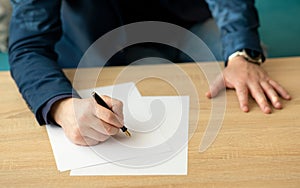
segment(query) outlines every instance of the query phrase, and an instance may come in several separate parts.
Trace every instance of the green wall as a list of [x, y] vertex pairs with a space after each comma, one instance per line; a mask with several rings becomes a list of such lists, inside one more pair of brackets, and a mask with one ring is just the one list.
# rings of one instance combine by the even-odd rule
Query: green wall
[[258, 10], [259, 14], [261, 27], [260, 28], [260, 34], [262, 41], [267, 47], [268, 57], [277, 57], [296, 56], [300, 56], [300, 0], [256, 0], [256, 6]]
[[0, 54], [0, 71], [7, 70], [9, 70], [8, 59], [8, 58], [7, 54], [1, 53]]

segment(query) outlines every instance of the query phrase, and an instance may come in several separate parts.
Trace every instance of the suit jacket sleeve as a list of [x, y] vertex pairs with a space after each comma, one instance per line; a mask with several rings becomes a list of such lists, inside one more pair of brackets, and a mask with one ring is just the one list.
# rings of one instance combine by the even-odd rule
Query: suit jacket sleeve
[[57, 63], [57, 55], [54, 49], [56, 43], [60, 38], [62, 33], [60, 15], [61, 0], [43, 0], [41, 1], [30, 0], [12, 1], [13, 11], [10, 26], [9, 53], [9, 59], [11, 70], [11, 74], [14, 79], [29, 107], [34, 113], [40, 125], [45, 123], [45, 122], [41, 112], [41, 107], [51, 99], [60, 95], [72, 95], [72, 86], [68, 79], [65, 76]]
[[260, 41], [258, 31], [259, 23], [258, 14], [256, 9], [254, 0], [206, 0], [209, 6], [209, 8], [221, 32], [221, 36], [223, 48], [223, 56], [226, 62], [231, 54], [239, 50], [246, 48], [258, 51], [263, 53], [262, 49], [260, 45]]

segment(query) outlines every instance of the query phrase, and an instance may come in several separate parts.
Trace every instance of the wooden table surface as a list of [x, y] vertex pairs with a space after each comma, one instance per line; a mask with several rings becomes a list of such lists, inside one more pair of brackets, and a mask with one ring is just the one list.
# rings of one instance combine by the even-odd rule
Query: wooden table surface
[[[291, 101], [283, 101], [284, 109], [280, 110], [275, 110], [269, 115], [263, 114], [251, 98], [250, 103], [250, 113], [243, 113], [240, 109], [234, 90], [228, 90], [226, 94], [227, 98], [226, 111], [222, 127], [216, 139], [209, 149], [203, 153], [199, 153], [199, 144], [206, 128], [211, 110], [211, 101], [204, 96], [208, 86], [203, 74], [199, 73], [196, 64], [180, 64], [180, 68], [186, 72], [196, 86], [200, 102], [199, 121], [195, 117], [196, 104], [191, 104], [191, 112], [190, 119], [191, 123], [197, 122], [198, 128], [189, 142], [188, 161], [188, 176], [112, 176], [105, 177], [101, 176], [73, 177], [69, 176], [69, 172], [61, 172], [57, 170], [51, 147], [46, 131], [45, 126], [39, 126], [20, 95], [14, 82], [10, 76], [9, 72], [0, 72], [0, 183], [0, 187], [126, 187], [201, 187], [240, 187], [300, 187], [300, 61], [300, 57], [288, 58], [269, 59], [263, 66], [273, 78], [282, 84], [290, 93], [293, 98]], [[137, 66], [128, 70], [130, 74], [120, 78], [119, 82], [124, 82], [134, 80], [142, 74], [154, 72], [164, 74], [170, 82], [166, 83], [163, 79], [153, 78], [146, 78], [138, 82], [137, 86], [143, 95], [176, 95], [176, 89], [169, 83], [176, 82], [180, 83], [181, 76], [168, 71], [168, 65], [156, 65], [154, 66]], [[105, 68], [101, 73], [97, 86], [114, 84], [114, 81], [125, 67]], [[65, 70], [66, 74], [72, 81], [74, 76], [74, 70]], [[82, 81], [82, 88], [86, 86], [86, 80], [93, 79], [86, 76]]]

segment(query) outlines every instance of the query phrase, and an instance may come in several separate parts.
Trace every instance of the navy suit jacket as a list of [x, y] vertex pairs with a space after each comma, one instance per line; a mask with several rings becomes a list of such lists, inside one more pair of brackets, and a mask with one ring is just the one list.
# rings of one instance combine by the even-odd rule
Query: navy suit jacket
[[[196, 23], [205, 21], [212, 15], [220, 28], [223, 47], [224, 61], [228, 58], [230, 54], [240, 49], [247, 48], [261, 52], [260, 42], [257, 30], [259, 25], [257, 12], [254, 5], [254, 0], [205, 0], [160, 0], [148, 0], [144, 1], [138, 0], [51, 0], [12, 0], [13, 10], [11, 21], [9, 44], [9, 58], [12, 76], [15, 80], [23, 97], [26, 101], [30, 109], [34, 112], [39, 123], [44, 125], [46, 119], [42, 112], [42, 108], [52, 99], [72, 95], [72, 85], [62, 72], [62, 68], [69, 67], [76, 67], [80, 60], [83, 54], [92, 43], [100, 37], [111, 30], [128, 23], [148, 20], [163, 21], [173, 23], [187, 28]], [[117, 60], [111, 65], [119, 65], [122, 60]]]

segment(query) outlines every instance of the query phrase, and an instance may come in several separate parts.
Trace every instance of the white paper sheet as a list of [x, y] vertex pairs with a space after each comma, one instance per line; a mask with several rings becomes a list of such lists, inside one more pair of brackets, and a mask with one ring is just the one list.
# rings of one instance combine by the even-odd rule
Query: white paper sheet
[[[140, 165], [148, 165], [145, 163], [137, 163], [138, 165], [134, 166], [136, 163], [132, 163], [125, 160], [113, 162], [106, 164], [102, 164], [85, 168], [71, 170], [70, 175], [74, 176], [83, 175], [187, 175], [187, 150], [188, 128], [189, 102], [188, 97], [143, 97], [143, 102], [149, 104], [147, 106], [157, 99], [164, 104], [166, 113], [160, 125], [154, 130], [150, 132], [143, 132], [144, 123], [142, 128], [136, 127], [131, 127], [138, 131], [133, 133], [134, 135], [138, 134], [142, 135], [136, 139], [131, 139], [127, 142], [121, 142], [131, 147], [136, 147], [136, 150], [145, 147], [157, 146], [162, 143], [170, 141], [173, 142], [175, 138], [177, 143], [165, 144], [166, 148], [164, 148], [167, 154], [157, 158], [158, 164], [154, 164], [155, 159], [149, 162], [149, 159], [161, 154], [159, 152], [154, 150], [146, 155], [134, 158], [133, 159], [134, 162], [141, 160], [148, 161], [150, 165], [146, 166], [137, 166]], [[144, 140], [147, 143], [137, 143]], [[158, 106], [152, 108], [157, 109]], [[156, 138], [156, 140], [151, 138], [151, 137]], [[175, 134], [176, 136], [172, 139]]]
[[123, 175], [178, 175], [187, 175], [187, 147], [186, 147], [174, 157], [171, 159], [161, 164], [152, 167], [144, 168], [129, 168], [121, 166], [120, 166], [110, 163], [103, 164], [94, 166], [77, 169], [71, 170], [70, 175], [73, 176], [93, 176], [100, 175], [104, 176]]
[[[126, 137], [121, 133], [111, 138], [107, 141], [96, 146], [90, 147], [77, 146], [70, 142], [65, 136], [62, 129], [56, 126], [47, 125], [47, 130], [53, 150], [58, 169], [61, 171], [72, 169], [71, 175], [140, 175], [153, 174], [168, 175], [166, 174], [180, 175], [187, 174], [187, 151], [188, 129], [189, 101], [189, 97], [162, 97], [142, 97], [132, 82], [119, 85], [111, 86], [94, 89], [100, 94], [108, 95], [123, 101], [124, 105], [124, 117], [125, 123], [132, 134], [131, 138]], [[93, 90], [83, 90], [78, 93], [83, 97], [89, 97]]]

